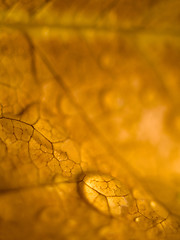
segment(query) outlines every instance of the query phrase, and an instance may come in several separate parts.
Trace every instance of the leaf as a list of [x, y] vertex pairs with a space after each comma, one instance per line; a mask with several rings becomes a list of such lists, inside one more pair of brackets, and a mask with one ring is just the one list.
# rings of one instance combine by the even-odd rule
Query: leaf
[[157, 1], [148, 0], [142, 1], [112, 1], [83, 1], [79, 0], [57, 1], [28, 1], [0, 1], [0, 91], [0, 239], [6, 240], [25, 239], [127, 239], [178, 239], [180, 224], [180, 160], [179, 140], [180, 124], [179, 79], [180, 43], [179, 39], [180, 25], [180, 2], [175, 0]]

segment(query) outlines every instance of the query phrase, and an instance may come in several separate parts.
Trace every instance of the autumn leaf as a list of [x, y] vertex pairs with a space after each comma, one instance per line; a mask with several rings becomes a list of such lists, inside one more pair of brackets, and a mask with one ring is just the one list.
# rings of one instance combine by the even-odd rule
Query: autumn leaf
[[179, 239], [180, 233], [180, 103], [179, 97], [180, 85], [180, 2], [176, 0], [146, 0], [92, 1], [72, 0], [62, 1], [54, 0], [26, 1], [0, 0], [0, 240], [39, 239], [49, 240], [90, 239], [103, 240], [118, 239], [133, 240]]

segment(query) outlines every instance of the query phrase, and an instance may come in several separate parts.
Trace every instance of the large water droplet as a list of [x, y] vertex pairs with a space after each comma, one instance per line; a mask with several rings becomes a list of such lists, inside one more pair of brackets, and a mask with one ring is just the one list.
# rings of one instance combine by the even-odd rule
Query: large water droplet
[[104, 214], [116, 217], [124, 215], [129, 213], [131, 208], [133, 207], [134, 201], [132, 196], [129, 190], [122, 182], [115, 178], [109, 175], [102, 174], [96, 173], [89, 173], [87, 174], [86, 174], [82, 181], [79, 182], [78, 188], [81, 195], [85, 201]]

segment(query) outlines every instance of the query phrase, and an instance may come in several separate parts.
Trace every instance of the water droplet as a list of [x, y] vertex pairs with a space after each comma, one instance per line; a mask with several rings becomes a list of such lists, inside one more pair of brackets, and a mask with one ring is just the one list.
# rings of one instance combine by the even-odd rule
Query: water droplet
[[60, 216], [61, 212], [61, 207], [59, 206], [46, 206], [48, 207], [44, 207], [39, 213], [38, 212], [40, 220], [44, 222], [55, 222], [60, 220], [61, 214]]
[[142, 215], [143, 216], [139, 216], [134, 219], [135, 223], [136, 223], [139, 229], [146, 230], [152, 227], [152, 220], [147, 217], [146, 217]]
[[46, 27], [42, 29], [42, 35], [43, 33], [44, 37], [48, 38], [46, 37], [49, 37], [50, 31], [50, 29]]
[[151, 201], [150, 203], [151, 207], [159, 216], [163, 218], [167, 218], [168, 216], [168, 211], [163, 207], [161, 205], [154, 201]]
[[134, 202], [133, 198], [130, 192], [126, 186], [121, 182], [117, 179], [109, 175], [94, 173], [88, 173], [78, 185], [81, 196], [90, 204], [99, 211], [103, 213], [104, 214], [116, 217], [121, 216], [130, 212]]
[[140, 222], [140, 217], [136, 217], [135, 220], [135, 222]]
[[104, 101], [104, 106], [105, 104], [106, 108], [113, 110], [119, 110], [123, 108], [124, 104], [125, 104], [123, 99], [119, 92], [117, 90], [111, 89], [113, 90], [109, 90], [106, 92], [105, 93], [103, 101]]

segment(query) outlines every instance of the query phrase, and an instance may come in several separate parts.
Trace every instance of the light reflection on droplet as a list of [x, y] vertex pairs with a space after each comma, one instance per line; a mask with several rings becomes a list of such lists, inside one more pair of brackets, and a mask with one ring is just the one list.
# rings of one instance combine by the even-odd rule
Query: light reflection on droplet
[[150, 204], [151, 208], [161, 217], [163, 218], [167, 218], [168, 216], [168, 211], [162, 206], [156, 202], [155, 201], [151, 201]]
[[133, 198], [130, 192], [126, 186], [120, 181], [109, 175], [102, 174], [88, 173], [79, 184], [79, 190], [82, 197], [90, 204], [99, 211], [103, 213], [104, 214], [116, 217], [124, 215], [131, 211], [130, 209], [132, 208], [133, 204]]

